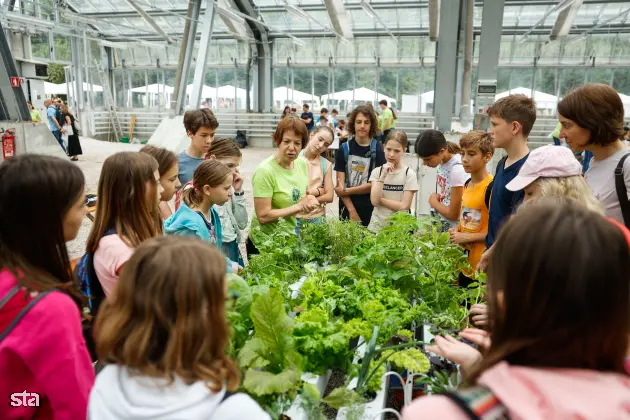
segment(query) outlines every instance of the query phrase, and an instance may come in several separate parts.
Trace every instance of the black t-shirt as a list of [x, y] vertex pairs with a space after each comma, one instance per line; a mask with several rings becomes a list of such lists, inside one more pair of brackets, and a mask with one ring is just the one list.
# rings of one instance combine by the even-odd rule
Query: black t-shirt
[[309, 131], [314, 127], [314, 118], [313, 113], [309, 112], [303, 112], [301, 115], [301, 119], [305, 120], [310, 118], [311, 120], [311, 122], [306, 124]]
[[[361, 146], [353, 139], [348, 142], [349, 148], [349, 160], [351, 164], [350, 171], [350, 177], [348, 187], [355, 187], [368, 183], [369, 177], [372, 169], [379, 167], [386, 163], [383, 146], [380, 142], [376, 142], [376, 155], [373, 166], [371, 165], [370, 150], [370, 146]], [[372, 212], [373, 208], [370, 199], [370, 194], [352, 195], [350, 197], [359, 215], [364, 211]], [[336, 154], [335, 171], [347, 173], [346, 168], [346, 161], [342, 145]]]

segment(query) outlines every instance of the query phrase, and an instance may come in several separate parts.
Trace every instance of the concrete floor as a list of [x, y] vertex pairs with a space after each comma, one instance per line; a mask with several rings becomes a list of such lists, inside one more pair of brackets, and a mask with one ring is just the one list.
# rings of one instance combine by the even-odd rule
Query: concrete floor
[[[81, 138], [81, 142], [83, 153], [76, 164], [83, 170], [86, 178], [86, 193], [92, 193], [96, 194], [98, 182], [103, 162], [108, 156], [121, 151], [135, 151], [140, 149], [141, 145], [118, 143], [113, 143], [86, 138]], [[272, 148], [247, 148], [242, 150], [243, 154], [243, 159], [239, 169], [244, 178], [244, 186], [249, 216], [253, 215], [253, 203], [251, 179], [254, 171], [260, 162], [274, 152]], [[85, 218], [76, 239], [67, 243], [70, 259], [78, 258], [85, 253], [85, 246], [92, 224], [90, 220]], [[332, 217], [337, 217], [338, 213], [337, 197], [334, 202], [328, 206], [328, 214]], [[244, 244], [242, 244], [242, 250], [244, 255]]]

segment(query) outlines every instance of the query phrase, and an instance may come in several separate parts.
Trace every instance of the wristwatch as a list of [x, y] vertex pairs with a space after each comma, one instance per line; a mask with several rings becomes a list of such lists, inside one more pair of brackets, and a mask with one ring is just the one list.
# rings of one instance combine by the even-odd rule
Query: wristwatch
[[234, 195], [237, 196], [243, 196], [245, 194], [244, 190], [240, 192], [236, 192], [235, 190]]

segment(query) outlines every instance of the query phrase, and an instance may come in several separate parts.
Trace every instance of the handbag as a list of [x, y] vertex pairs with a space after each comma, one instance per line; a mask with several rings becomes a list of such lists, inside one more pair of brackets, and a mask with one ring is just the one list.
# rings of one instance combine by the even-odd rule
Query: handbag
[[74, 131], [71, 124], [66, 124], [64, 125], [65, 135], [68, 136], [74, 135]]

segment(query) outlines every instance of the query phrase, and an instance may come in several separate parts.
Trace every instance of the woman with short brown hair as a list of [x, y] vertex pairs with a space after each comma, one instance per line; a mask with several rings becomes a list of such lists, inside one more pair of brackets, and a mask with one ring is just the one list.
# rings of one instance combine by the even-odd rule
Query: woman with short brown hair
[[[589, 168], [585, 173], [585, 177], [595, 196], [604, 205], [606, 215], [620, 223], [630, 226], [630, 205], [628, 201], [627, 192], [630, 188], [630, 159], [626, 158], [630, 151], [622, 141], [624, 133], [624, 109], [623, 104], [617, 92], [609, 86], [602, 84], [588, 84], [571, 91], [558, 105], [559, 119], [562, 125], [559, 137], [564, 138], [574, 152], [588, 151], [594, 155]], [[617, 189], [615, 173], [616, 169], [622, 169], [623, 183]], [[624, 202], [624, 207], [629, 207], [625, 216], [621, 205], [620, 196]]]
[[[298, 117], [288, 116], [280, 121], [272, 137], [277, 148], [275, 153], [263, 161], [254, 172], [252, 180], [255, 212], [252, 218], [250, 233], [246, 246], [248, 256], [259, 253], [257, 247], [264, 236], [272, 234], [277, 230], [285, 230], [289, 233], [295, 232], [297, 224], [295, 216], [299, 213], [307, 213], [319, 206], [318, 200], [312, 195], [306, 194], [309, 182], [306, 160], [298, 159], [300, 151], [307, 145], [309, 135], [305, 122]], [[287, 223], [278, 224], [279, 219], [284, 219]]]

